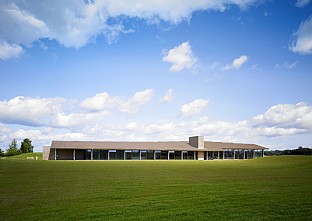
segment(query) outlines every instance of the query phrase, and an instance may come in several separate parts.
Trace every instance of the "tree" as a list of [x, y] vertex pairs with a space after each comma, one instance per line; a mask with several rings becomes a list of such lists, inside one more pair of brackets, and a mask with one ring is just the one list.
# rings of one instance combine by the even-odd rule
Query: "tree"
[[3, 157], [4, 155], [4, 153], [0, 147], [0, 157]]
[[14, 138], [9, 146], [9, 150], [8, 148], [5, 154], [7, 156], [11, 156], [18, 155], [22, 153], [20, 149], [17, 149], [17, 143], [15, 139]]
[[17, 143], [15, 137], [11, 142], [10, 146], [9, 144], [9, 149], [17, 149]]
[[301, 146], [296, 149], [290, 150], [285, 150], [283, 151], [283, 155], [312, 155], [312, 149], [310, 148], [305, 148]]
[[32, 141], [28, 138], [25, 138], [21, 143], [21, 147], [20, 149], [22, 153], [26, 153], [33, 152], [33, 146], [31, 144]]

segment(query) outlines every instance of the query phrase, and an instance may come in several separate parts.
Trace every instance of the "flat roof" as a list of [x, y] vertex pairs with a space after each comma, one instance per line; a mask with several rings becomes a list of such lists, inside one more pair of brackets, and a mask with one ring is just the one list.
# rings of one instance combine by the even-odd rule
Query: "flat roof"
[[51, 148], [62, 149], [101, 149], [106, 150], [110, 149], [119, 150], [165, 150], [194, 151], [222, 151], [228, 149], [268, 149], [268, 148], [254, 144], [232, 143], [218, 142], [204, 141], [204, 149], [199, 149], [190, 145], [188, 141], [178, 141], [156, 142], [128, 142], [106, 141], [52, 141]]

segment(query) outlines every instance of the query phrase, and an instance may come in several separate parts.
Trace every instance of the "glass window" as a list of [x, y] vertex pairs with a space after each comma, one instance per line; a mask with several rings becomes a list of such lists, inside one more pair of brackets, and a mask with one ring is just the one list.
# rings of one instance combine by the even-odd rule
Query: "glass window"
[[93, 150], [93, 160], [100, 160], [100, 151], [98, 150]]
[[187, 159], [187, 151], [183, 151], [183, 159]]
[[86, 149], [85, 152], [85, 159], [87, 160], [91, 160], [91, 154], [92, 150], [90, 149]]
[[193, 160], [194, 158], [194, 151], [188, 151], [187, 154], [187, 159]]
[[223, 156], [224, 152], [223, 151], [219, 151], [219, 159], [223, 159]]
[[100, 150], [100, 160], [107, 160], [108, 158], [108, 150]]
[[139, 150], [133, 150], [132, 153], [132, 159], [137, 160], [139, 160], [140, 159]]
[[141, 153], [141, 160], [146, 160], [147, 158], [147, 151], [146, 150], [142, 150]]
[[212, 158], [214, 159], [218, 159], [218, 151], [213, 151], [212, 154]]
[[208, 160], [212, 160], [213, 159], [212, 156], [212, 151], [208, 151]]
[[124, 158], [124, 150], [117, 150], [116, 153], [116, 159], [119, 160], [123, 160]]
[[116, 160], [117, 158], [116, 150], [109, 150], [109, 159], [112, 160]]
[[181, 159], [181, 151], [175, 151], [174, 154], [174, 159], [179, 160]]
[[161, 154], [160, 158], [164, 160], [167, 160], [168, 158], [168, 151], [161, 151], [160, 156]]
[[234, 159], [234, 151], [230, 149], [227, 149], [225, 152], [225, 159]]
[[131, 160], [132, 158], [132, 150], [126, 150], [125, 153], [125, 159], [127, 160]]
[[159, 159], [157, 160], [161, 159], [161, 151], [157, 150], [155, 152], [155, 159]]
[[154, 159], [154, 151], [150, 150], [148, 150], [147, 153], [147, 159], [152, 160]]
[[255, 150], [256, 154], [255, 152], [255, 155], [257, 158], [259, 157], [262, 157], [262, 150]]
[[174, 151], [169, 151], [169, 159], [171, 160], [175, 159], [175, 156]]

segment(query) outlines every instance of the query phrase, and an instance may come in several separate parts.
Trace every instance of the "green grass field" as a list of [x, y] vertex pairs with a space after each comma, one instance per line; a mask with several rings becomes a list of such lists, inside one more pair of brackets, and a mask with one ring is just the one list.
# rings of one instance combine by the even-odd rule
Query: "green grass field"
[[42, 153], [25, 153], [23, 154], [17, 155], [8, 157], [4, 157], [1, 159], [25, 159], [26, 161], [27, 157], [34, 157], [32, 158], [36, 159], [36, 155], [40, 161], [41, 159], [42, 161]]
[[63, 161], [20, 160], [9, 158], [0, 160], [1, 203], [0, 208], [0, 220], [311, 220], [312, 214], [312, 157], [302, 156], [282, 156], [249, 160], [199, 161]]

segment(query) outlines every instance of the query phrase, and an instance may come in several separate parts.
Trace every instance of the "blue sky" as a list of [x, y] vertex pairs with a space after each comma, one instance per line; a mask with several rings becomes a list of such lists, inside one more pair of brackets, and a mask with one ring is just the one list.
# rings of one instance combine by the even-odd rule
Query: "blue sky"
[[207, 0], [201, 1], [130, 1], [104, 1], [31, 1], [5, 0], [0, 2], [0, 147], [5, 150], [12, 139], [22, 140], [27, 137], [33, 140], [36, 151], [41, 151], [43, 145], [49, 145], [52, 140], [119, 140], [130, 141], [187, 140], [189, 136], [204, 135], [206, 140], [216, 141], [256, 143], [274, 149], [295, 148], [299, 146], [312, 146], [312, 4], [309, 0], [287, 1], [246, 0], [226, 1]]

